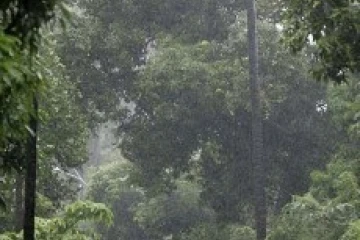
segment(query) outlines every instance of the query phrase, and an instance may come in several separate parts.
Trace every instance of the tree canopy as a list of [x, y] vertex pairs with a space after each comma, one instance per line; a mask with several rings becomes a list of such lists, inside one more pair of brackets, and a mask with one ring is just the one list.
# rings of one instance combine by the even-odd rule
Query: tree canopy
[[[274, 0], [270, 1], [166, 0], [106, 0], [52, 1], [4, 0], [0, 4], [0, 204], [7, 207], [0, 210], [0, 239], [23, 239], [41, 239], [208, 240], [299, 239], [354, 240], [359, 236], [359, 116], [359, 5], [357, 1]], [[316, 80], [330, 80], [336, 84]]]

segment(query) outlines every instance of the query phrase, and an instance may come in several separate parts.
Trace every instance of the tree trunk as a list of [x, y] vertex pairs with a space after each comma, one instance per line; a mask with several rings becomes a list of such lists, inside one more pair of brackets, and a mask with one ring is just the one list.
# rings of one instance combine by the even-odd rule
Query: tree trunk
[[23, 234], [24, 240], [35, 240], [35, 208], [36, 186], [36, 182], [37, 160], [37, 115], [38, 109], [36, 97], [34, 97], [34, 114], [31, 118], [29, 124], [32, 131], [29, 136], [26, 148], [27, 157], [26, 161], [25, 192], [25, 199], [24, 226], [24, 230]]
[[16, 232], [20, 232], [22, 230], [23, 224], [24, 211], [23, 204], [23, 177], [21, 172], [17, 173], [15, 181], [15, 203], [14, 222], [14, 229]]
[[255, 209], [255, 224], [257, 235], [257, 240], [264, 240], [266, 237], [267, 213], [265, 190], [265, 173], [263, 161], [263, 134], [262, 113], [262, 109], [259, 78], [258, 77], [258, 47], [256, 23], [256, 9], [254, 0], [247, 0], [248, 47], [249, 61], [249, 76], [251, 96], [252, 116], [252, 156], [251, 154], [253, 169], [253, 185], [254, 193], [253, 193]]

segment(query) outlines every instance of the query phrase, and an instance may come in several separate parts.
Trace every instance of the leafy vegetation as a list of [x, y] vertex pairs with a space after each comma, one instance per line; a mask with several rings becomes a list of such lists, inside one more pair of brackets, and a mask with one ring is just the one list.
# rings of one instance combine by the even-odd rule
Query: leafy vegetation
[[358, 72], [360, 65], [359, 53], [360, 49], [359, 40], [359, 19], [360, 7], [358, 1], [333, 1], [329, 2], [325, 1], [311, 0], [304, 1], [298, 0], [285, 1], [284, 22], [284, 29], [285, 43], [289, 46], [292, 51], [297, 52], [304, 48], [307, 45], [316, 43], [316, 50], [312, 57], [313, 63], [312, 71], [314, 76], [318, 79], [330, 79], [339, 83], [346, 80], [351, 74], [350, 73]]
[[[43, 1], [30, 5], [29, 1], [7, 0], [0, 4], [0, 240], [24, 239], [145, 240], [289, 240], [358, 240], [360, 235], [359, 204], [360, 89], [359, 80], [359, 5], [357, 1], [318, 1], [278, 0], [268, 1], [164, 0], [146, 1], [140, 0], [118, 1], [111, 0]], [[330, 83], [319, 79], [336, 81]]]
[[[85, 202], [79, 201], [68, 205], [60, 216], [48, 219], [42, 218], [36, 218], [36, 226], [35, 237], [40, 240], [55, 239], [64, 240], [79, 239], [83, 240], [98, 239], [97, 234], [90, 229], [89, 226], [85, 227], [84, 222], [88, 223], [92, 221], [99, 222], [107, 225], [111, 225], [113, 217], [111, 211], [102, 204], [97, 204], [87, 201]], [[0, 236], [0, 240], [18, 240], [23, 239], [21, 234], [11, 233], [5, 233]]]
[[312, 184], [309, 192], [301, 197], [295, 197], [292, 202], [286, 206], [283, 210], [276, 227], [269, 236], [269, 239], [338, 239], [357, 239], [356, 225], [359, 218], [359, 212], [358, 159], [349, 159], [348, 154], [341, 154], [332, 160], [324, 172], [316, 171], [312, 173]]

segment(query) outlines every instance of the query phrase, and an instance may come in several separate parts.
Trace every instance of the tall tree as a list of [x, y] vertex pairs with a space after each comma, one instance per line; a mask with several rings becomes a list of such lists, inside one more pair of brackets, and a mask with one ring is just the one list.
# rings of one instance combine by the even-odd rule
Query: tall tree
[[[10, 126], [0, 133], [2, 150], [12, 144], [9, 138], [16, 141], [26, 141], [26, 135], [29, 135], [26, 147], [27, 153], [25, 187], [25, 205], [24, 228], [24, 240], [34, 240], [34, 224], [36, 180], [36, 144], [37, 106], [35, 96], [36, 96], [42, 81], [38, 76], [38, 69], [35, 67], [36, 55], [42, 35], [41, 28], [48, 22], [54, 18], [57, 7], [65, 5], [59, 5], [59, 1], [54, 0], [37, 1], [23, 0], [25, 1], [8, 0], [1, 2], [0, 7], [1, 20], [0, 25], [0, 35], [2, 40], [11, 39], [14, 43], [13, 48], [17, 50], [15, 56], [10, 50], [9, 54], [0, 57], [0, 85], [2, 89], [6, 88], [7, 91], [1, 92], [0, 97], [3, 100], [0, 104], [0, 109], [4, 111], [1, 116], [6, 122], [5, 126]], [[16, 71], [10, 72], [11, 68]], [[11, 162], [10, 167], [15, 165]], [[21, 116], [20, 120], [16, 116]], [[15, 112], [15, 118], [12, 110]], [[20, 65], [25, 65], [25, 68]]]
[[118, 121], [126, 117], [124, 109], [119, 107], [121, 101], [131, 99], [133, 84], [140, 66], [145, 65], [149, 48], [152, 43], [166, 35], [170, 35], [184, 42], [193, 43], [204, 40], [219, 41], [226, 39], [229, 25], [235, 21], [238, 10], [243, 8], [241, 1], [225, 0], [221, 1], [215, 0], [183, 0], [179, 1], [167, 0], [156, 0], [152, 1], [140, 0], [121, 1], [111, 0], [98, 1], [80, 0], [80, 6], [85, 10], [83, 15], [75, 19], [78, 23], [76, 28], [70, 29], [61, 41], [60, 50], [63, 61], [70, 76], [74, 81], [81, 92], [81, 96], [78, 100], [86, 113], [94, 120], [107, 120], [111, 118]]
[[257, 19], [255, 1], [253, 0], [247, 0], [247, 15], [248, 37], [249, 72], [250, 89], [252, 114], [252, 147], [251, 156], [253, 168], [253, 181], [255, 216], [255, 223], [258, 240], [263, 240], [266, 238], [267, 212], [265, 192], [265, 173], [263, 160], [263, 125], [260, 82], [259, 81], [259, 71], [258, 46], [256, 21]]
[[[243, 224], [250, 224], [241, 212], [244, 206], [252, 206], [253, 185], [251, 179], [251, 125], [250, 92], [248, 88], [248, 65], [246, 31], [246, 20], [240, 20], [233, 28], [233, 33], [228, 42], [222, 44], [203, 41], [196, 45], [185, 45], [174, 42], [165, 42], [157, 41], [157, 53], [140, 72], [140, 77], [133, 82], [136, 87], [132, 100], [136, 105], [134, 113], [124, 125], [125, 136], [122, 142], [123, 153], [142, 170], [145, 186], [157, 184], [171, 175], [178, 176], [185, 172], [191, 171], [191, 159], [195, 152], [199, 154], [199, 160], [195, 161], [200, 172], [203, 186], [202, 198], [214, 208], [222, 221], [239, 222]], [[259, 46], [261, 50], [261, 78], [265, 80], [262, 86], [266, 90], [262, 96], [263, 100], [264, 148], [266, 156], [266, 172], [269, 201], [282, 205], [290, 199], [292, 194], [306, 191], [308, 182], [308, 169], [321, 166], [321, 157], [325, 155], [325, 138], [321, 133], [327, 125], [327, 114], [316, 112], [315, 103], [323, 98], [323, 90], [318, 83], [306, 80], [306, 60], [292, 58], [278, 43], [278, 33], [273, 25], [259, 22], [259, 34], [263, 34]], [[287, 182], [297, 183], [288, 188]]]
[[[73, 82], [65, 76], [63, 67], [59, 62], [59, 58], [54, 50], [54, 42], [48, 39], [46, 46], [40, 48], [42, 70], [39, 70], [44, 79], [49, 79], [47, 86], [43, 93], [38, 95], [39, 103], [39, 112], [41, 112], [41, 123], [37, 130], [37, 166], [36, 193], [37, 199], [35, 212], [37, 217], [51, 217], [55, 212], [55, 208], [60, 209], [65, 202], [67, 203], [78, 196], [81, 181], [77, 178], [77, 173], [74, 168], [85, 162], [86, 158], [86, 150], [87, 132], [85, 116], [81, 114], [79, 109], [75, 102], [76, 91]], [[23, 198], [21, 194], [23, 191], [21, 181], [17, 181], [19, 176], [24, 182], [25, 169], [20, 162], [17, 172], [13, 171], [9, 171], [5, 172], [5, 180], [0, 190], [4, 194], [7, 205], [7, 211], [3, 213], [4, 218], [0, 219], [2, 231], [9, 231], [14, 228], [15, 230], [20, 232], [23, 228]], [[29, 152], [26, 152], [25, 141], [21, 141], [18, 147], [11, 151], [12, 157], [10, 154], [3, 156], [8, 158], [7, 161], [19, 159], [24, 159]], [[6, 184], [10, 188], [5, 188]], [[16, 189], [13, 195], [14, 187]]]

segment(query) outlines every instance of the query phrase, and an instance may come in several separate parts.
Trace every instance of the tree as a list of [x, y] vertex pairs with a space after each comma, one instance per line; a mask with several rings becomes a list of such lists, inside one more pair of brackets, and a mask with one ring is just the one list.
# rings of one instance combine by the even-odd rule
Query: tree
[[80, 14], [75, 20], [77, 27], [70, 29], [64, 37], [59, 39], [59, 51], [68, 74], [75, 82], [82, 96], [78, 100], [79, 104], [92, 121], [92, 126], [95, 130], [97, 123], [111, 119], [117, 122], [122, 122], [130, 113], [121, 107], [121, 103], [128, 102], [131, 97], [134, 80], [137, 76], [139, 67], [146, 64], [147, 54], [152, 50], [150, 46], [165, 35], [171, 35], [183, 42], [192, 43], [204, 40], [222, 40], [226, 38], [228, 30], [227, 26], [233, 22], [239, 9], [243, 8], [241, 2], [227, 0], [223, 1], [212, 0], [204, 2], [199, 0], [195, 1], [183, 0], [175, 2], [171, 0], [158, 0], [150, 2], [142, 0], [122, 1], [107, 0], [94, 2], [95, 1], [82, 0], [78, 6]]
[[59, 207], [70, 200], [78, 197], [79, 188], [84, 188], [84, 184], [81, 180], [79, 167], [87, 161], [87, 143], [89, 135], [88, 122], [85, 116], [78, 105], [76, 99], [79, 93], [73, 81], [65, 73], [65, 67], [61, 63], [60, 57], [57, 55], [54, 38], [56, 38], [56, 34], [49, 34], [48, 44], [41, 49], [43, 69], [41, 73], [47, 80], [47, 87], [39, 97], [39, 109], [42, 121], [39, 127], [38, 138], [38, 163], [39, 167], [38, 171], [39, 175], [37, 192], [42, 194], [50, 199], [55, 206]]
[[200, 194], [201, 187], [184, 179], [179, 179], [176, 183], [177, 189], [167, 193], [162, 193], [146, 199], [135, 208], [135, 219], [138, 223], [150, 237], [150, 239], [163, 239], [171, 236], [174, 239], [180, 239], [183, 234], [195, 229], [198, 226], [214, 223], [212, 224], [216, 225], [216, 221], [214, 211], [205, 204], [201, 204]]
[[29, 5], [29, 1], [20, 1], [9, 0], [1, 2], [0, 11], [3, 17], [3, 20], [0, 25], [1, 29], [0, 35], [1, 47], [1, 56], [0, 69], [2, 73], [1, 82], [1, 98], [2, 100], [1, 107], [3, 122], [0, 133], [1, 138], [2, 152], [5, 151], [4, 146], [10, 141], [14, 141], [17, 139], [24, 139], [28, 130], [23, 126], [28, 126], [27, 122], [32, 114], [32, 96], [41, 82], [37, 77], [36, 72], [37, 63], [35, 53], [36, 49], [39, 47], [41, 35], [40, 28], [54, 17], [55, 8], [59, 7], [64, 10], [64, 5], [60, 4], [58, 5], [57, 1], [44, 1]]
[[[84, 111], [101, 119], [116, 119], [123, 134], [122, 151], [140, 172], [139, 179], [148, 192], [171, 192], [176, 179], [185, 175], [195, 178], [202, 186], [200, 197], [217, 213], [217, 221], [252, 224], [248, 217], [253, 210], [253, 190], [252, 178], [251, 145], [251, 116], [247, 70], [248, 66], [245, 22], [240, 14], [233, 14], [244, 6], [229, 7], [227, 1], [206, 1], [156, 1], [88, 1], [80, 22], [90, 18], [93, 25], [84, 24], [70, 33], [70, 40], [64, 40], [64, 45], [72, 45], [69, 51], [77, 53], [75, 58], [63, 51], [63, 60], [81, 92], [78, 99]], [[330, 135], [320, 135], [320, 129], [326, 129], [327, 111], [317, 111], [315, 106], [324, 99], [324, 88], [305, 80], [309, 77], [303, 73], [310, 58], [302, 54], [301, 59], [294, 60], [276, 43], [279, 31], [272, 23], [268, 24], [271, 13], [264, 14], [260, 25], [266, 25], [268, 30], [261, 33], [267, 38], [259, 38], [260, 84], [264, 90], [260, 95], [263, 105], [260, 109], [261, 119], [257, 122], [264, 125], [265, 133], [263, 137], [267, 171], [266, 197], [273, 204], [268, 207], [271, 211], [276, 202], [277, 209], [290, 200], [292, 193], [301, 193], [307, 189], [309, 168], [323, 166], [322, 155], [326, 156], [332, 149], [325, 149], [325, 141]], [[127, 101], [131, 106], [124, 115], [121, 100]], [[104, 79], [99, 86], [99, 79]], [[230, 26], [233, 21], [237, 23]]]
[[[40, 102], [39, 107], [41, 114], [42, 122], [39, 127], [37, 153], [38, 151], [38, 167], [36, 195], [38, 200], [36, 214], [37, 217], [50, 217], [56, 212], [55, 207], [59, 208], [70, 201], [78, 198], [79, 188], [83, 188], [84, 183], [72, 176], [69, 171], [75, 172], [74, 168], [78, 166], [86, 161], [86, 142], [88, 134], [85, 118], [80, 112], [75, 103], [74, 98], [76, 94], [70, 80], [61, 75], [61, 66], [57, 65], [56, 57], [51, 49], [47, 47], [43, 54], [48, 59], [42, 63], [47, 67], [53, 71], [43, 71], [44, 76], [51, 74], [51, 79], [48, 83], [47, 89], [39, 97]], [[24, 217], [15, 214], [14, 209], [19, 210], [20, 214], [23, 213], [22, 207], [23, 203], [22, 189], [24, 173], [22, 165], [20, 163], [20, 170], [15, 170], [3, 172], [4, 178], [3, 187], [1, 191], [7, 204], [5, 215], [2, 221], [4, 229], [0, 230], [11, 230], [13, 221], [20, 221]], [[15, 160], [24, 158], [24, 149], [21, 147], [15, 156]], [[48, 206], [44, 208], [38, 198], [48, 199]], [[17, 193], [15, 199], [12, 193], [15, 188]], [[53, 53], [44, 53], [48, 51]]]
[[99, 228], [99, 231], [105, 239], [112, 239], [116, 238], [127, 239], [161, 239], [170, 236], [177, 239], [182, 233], [187, 231], [194, 226], [215, 220], [213, 211], [205, 206], [200, 205], [200, 186], [189, 182], [183, 179], [176, 182], [177, 189], [167, 193], [151, 194], [138, 186], [134, 185], [134, 179], [137, 175], [133, 165], [123, 159], [117, 159], [116, 161], [105, 164], [99, 167], [96, 172], [90, 175], [88, 191], [87, 195], [89, 199], [104, 203], [110, 206], [114, 214], [114, 224], [109, 229]]
[[336, 127], [345, 129], [345, 134], [340, 138], [337, 147], [337, 151], [330, 157], [332, 158], [324, 170], [316, 170], [311, 173], [311, 183], [307, 192], [301, 196], [294, 196], [291, 202], [284, 207], [280, 216], [275, 222], [275, 226], [269, 235], [269, 239], [342, 239], [356, 239], [358, 235], [359, 203], [359, 169], [358, 165], [359, 153], [358, 147], [359, 143], [359, 135], [357, 131], [352, 131], [354, 126], [356, 126], [356, 108], [351, 107], [356, 103], [357, 90], [356, 85], [357, 79], [353, 79], [349, 78], [349, 85], [333, 86], [328, 86], [328, 95], [326, 101], [326, 111], [330, 113]]
[[285, 1], [283, 16], [284, 36], [284, 43], [294, 52], [298, 52], [309, 45], [315, 45], [316, 51], [312, 56], [313, 63], [312, 72], [317, 79], [329, 79], [339, 83], [345, 81], [349, 77], [350, 73], [358, 72], [360, 68], [360, 61], [359, 54], [360, 50], [359, 31], [360, 4], [356, 1], [347, 1], [345, 0], [333, 2], [310, 0], [306, 1], [296, 0]]
[[[20, 48], [18, 39], [17, 38], [6, 35], [2, 32], [0, 33], [1, 49], [0, 70], [2, 73], [0, 81], [2, 91], [1, 92], [1, 115], [2, 123], [0, 129], [0, 146], [1, 160], [0, 165], [2, 169], [21, 168], [22, 163], [20, 155], [22, 155], [21, 147], [23, 146], [20, 139], [24, 139], [26, 135], [26, 131], [24, 127], [27, 123], [30, 114], [32, 109], [28, 101], [31, 99], [31, 94], [34, 89], [34, 83], [27, 78], [24, 78], [24, 74], [30, 75], [30, 71], [26, 59], [23, 55]], [[0, 194], [0, 201], [4, 206], [5, 204]], [[25, 85], [27, 88], [26, 92], [24, 89]]]
[[142, 189], [131, 183], [131, 179], [134, 177], [135, 171], [134, 167], [130, 163], [123, 159], [115, 159], [117, 160], [102, 165], [95, 169], [89, 169], [90, 174], [87, 187], [86, 198], [98, 202], [104, 203], [110, 208], [114, 215], [113, 225], [109, 228], [98, 227], [97, 230], [103, 237], [105, 239], [144, 240], [149, 239], [148, 235], [136, 222], [134, 218], [136, 206], [144, 200], [144, 194]]
[[[167, 191], [173, 180], [185, 174], [194, 177], [202, 186], [201, 198], [215, 210], [219, 221], [244, 224], [252, 224], [249, 215], [253, 209], [253, 195], [251, 155], [251, 119], [247, 67], [247, 45], [244, 15], [240, 15], [238, 22], [231, 27], [231, 32], [228, 40], [222, 43], [203, 41], [193, 45], [180, 43], [171, 38], [157, 42], [156, 53], [139, 72], [139, 78], [135, 79], [132, 100], [135, 104], [134, 114], [123, 125], [124, 135], [122, 146], [123, 153], [140, 171], [141, 184], [150, 191]], [[293, 194], [307, 191], [309, 169], [321, 167], [324, 163], [323, 156], [327, 156], [332, 150], [327, 144], [334, 129], [329, 124], [329, 114], [316, 111], [316, 103], [325, 97], [325, 89], [316, 82], [309, 81], [306, 71], [306, 59], [297, 59], [290, 56], [278, 43], [279, 33], [272, 24], [259, 22], [259, 33], [267, 38], [260, 38], [261, 56], [261, 74], [264, 91], [262, 97], [263, 103], [263, 123], [267, 133], [264, 137], [266, 155], [268, 159], [266, 163], [267, 195], [269, 202], [279, 204], [278, 209], [290, 200]]]
[[252, 136], [252, 146], [251, 157], [253, 168], [253, 173], [255, 218], [255, 222], [258, 240], [263, 240], [266, 238], [267, 218], [267, 211], [265, 191], [265, 168], [263, 152], [263, 124], [261, 96], [261, 91], [259, 79], [258, 67], [259, 63], [258, 58], [258, 46], [256, 20], [257, 20], [255, 2], [254, 0], [247, 0], [247, 13], [249, 56], [249, 74], [251, 102], [252, 130], [251, 132]]
[[285, 207], [275, 225], [269, 236], [269, 240], [292, 239], [320, 239], [318, 240], [326, 239], [330, 240], [343, 239], [355, 239], [358, 233], [359, 193], [358, 179], [359, 175], [358, 170], [358, 160], [352, 158], [357, 158], [358, 154], [354, 156], [354, 151], [347, 152], [343, 151], [335, 156], [324, 171], [314, 171], [312, 174], [312, 183], [308, 193], [303, 196], [295, 196], [292, 202]]
[[347, 84], [339, 86], [329, 86], [329, 95], [328, 102], [331, 107], [329, 110], [331, 111], [335, 122], [338, 127], [343, 129], [355, 142], [360, 140], [360, 86], [358, 82], [358, 74], [348, 76]]
[[[10, 58], [10, 64], [3, 64], [7, 72], [11, 69], [11, 65], [15, 66], [15, 72], [10, 73], [10, 77], [5, 75], [1, 80], [1, 84], [7, 88], [7, 91], [1, 94], [3, 99], [8, 101], [2, 101], [2, 109], [5, 102], [14, 102], [12, 99], [22, 97], [12, 105], [10, 105], [10, 109], [21, 109], [20, 114], [24, 117], [19, 119], [15, 118], [15, 124], [20, 122], [20, 126], [13, 127], [13, 118], [15, 117], [8, 113], [1, 116], [9, 122], [9, 132], [2, 136], [1, 143], [7, 145], [9, 140], [8, 136], [17, 131], [24, 132], [28, 131], [28, 138], [27, 149], [25, 199], [24, 234], [25, 240], [29, 240], [34, 239], [35, 197], [36, 185], [36, 145], [37, 131], [36, 127], [37, 123], [37, 109], [36, 96], [40, 83], [37, 73], [34, 67], [35, 53], [41, 38], [40, 30], [42, 26], [52, 19], [55, 15], [56, 8], [58, 3], [57, 1], [43, 1], [30, 4], [30, 1], [16, 1], [11, 0], [3, 2], [0, 6], [0, 10], [4, 20], [1, 24], [2, 39], [7, 39], [7, 36], [11, 36], [18, 40], [14, 45], [16, 52], [25, 55], [24, 60], [27, 71], [20, 67], [21, 62], [17, 59], [17, 55], [5, 55], [5, 59]], [[10, 145], [14, 142], [23, 140], [22, 138], [11, 139]], [[5, 51], [11, 51], [11, 48]]]

